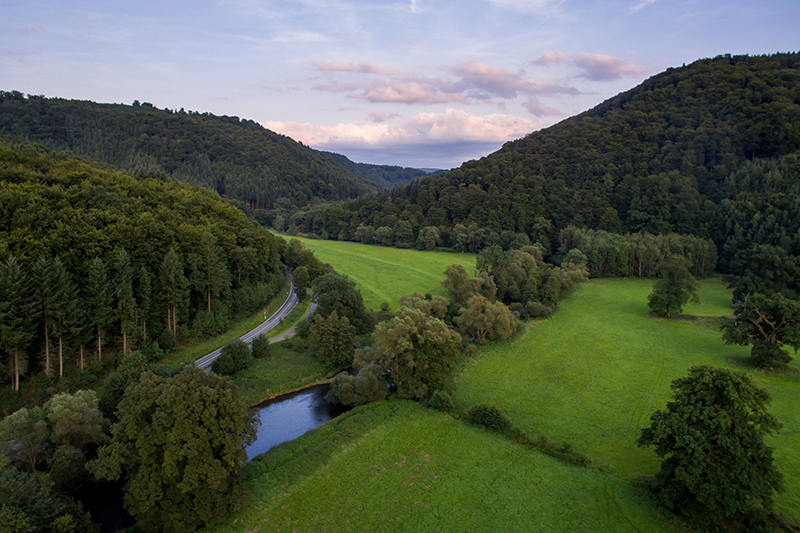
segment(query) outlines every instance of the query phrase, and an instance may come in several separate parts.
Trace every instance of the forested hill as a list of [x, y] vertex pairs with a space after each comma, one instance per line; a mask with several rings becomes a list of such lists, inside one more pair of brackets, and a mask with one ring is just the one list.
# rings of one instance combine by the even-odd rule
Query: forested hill
[[255, 209], [306, 205], [317, 200], [341, 200], [355, 197], [385, 186], [409, 181], [425, 172], [400, 172], [411, 170], [371, 165], [359, 166], [342, 156], [314, 150], [287, 137], [268, 130], [251, 120], [180, 110], [159, 109], [148, 103], [130, 105], [97, 103], [21, 94], [15, 91], [0, 91], [0, 134], [12, 134], [102, 161], [141, 175], [152, 175], [165, 172], [177, 180], [216, 191], [228, 198], [241, 201]]
[[[79, 346], [96, 344], [116, 348], [119, 336], [128, 348], [145, 338], [171, 339], [205, 335], [223, 329], [238, 315], [251, 313], [276, 293], [284, 279], [279, 266], [279, 239], [212, 192], [167, 179], [135, 178], [127, 173], [101, 169], [67, 152], [59, 152], [9, 137], [0, 137], [0, 321], [0, 346], [4, 355], [40, 354], [41, 340], [57, 330], [72, 358]], [[16, 368], [18, 359], [4, 369]]]
[[549, 247], [557, 243], [559, 230], [570, 225], [617, 232], [688, 233], [714, 238], [725, 262], [727, 249], [736, 249], [739, 242], [760, 241], [781, 246], [794, 255], [800, 254], [797, 151], [800, 147], [800, 53], [756, 57], [724, 55], [660, 73], [636, 87], [580, 115], [507, 144], [496, 153], [440, 175], [424, 178], [404, 186], [329, 208], [320, 208], [294, 218], [300, 231], [352, 239], [358, 226], [398, 228], [398, 221], [409, 221], [415, 237], [422, 227], [437, 227], [446, 244], [455, 245], [452, 229], [460, 224], [486, 242], [503, 231], [523, 233]]

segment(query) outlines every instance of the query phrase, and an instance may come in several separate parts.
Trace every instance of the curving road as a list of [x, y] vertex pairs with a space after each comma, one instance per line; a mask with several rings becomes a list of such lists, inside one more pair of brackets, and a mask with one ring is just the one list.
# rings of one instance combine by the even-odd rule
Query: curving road
[[[291, 285], [289, 295], [278, 311], [258, 326], [249, 332], [238, 338], [249, 345], [253, 339], [262, 334], [266, 333], [274, 328], [292, 311], [299, 301], [295, 292], [291, 274], [287, 274]], [[220, 355], [222, 348], [220, 348], [196, 360], [195, 365], [200, 368], [208, 368], [216, 358]], [[270, 340], [271, 343], [284, 339], [294, 332], [293, 328], [276, 338]], [[316, 308], [316, 303], [313, 302], [306, 316], [310, 315]]]

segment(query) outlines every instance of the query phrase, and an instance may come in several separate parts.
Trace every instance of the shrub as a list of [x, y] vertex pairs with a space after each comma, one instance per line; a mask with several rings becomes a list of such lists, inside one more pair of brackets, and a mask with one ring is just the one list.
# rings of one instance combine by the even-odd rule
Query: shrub
[[445, 391], [435, 390], [428, 400], [428, 406], [434, 409], [445, 412], [454, 409], [454, 403], [450, 395]]
[[251, 346], [252, 356], [257, 359], [266, 359], [271, 355], [270, 340], [263, 334], [253, 339]]
[[211, 368], [213, 372], [220, 375], [229, 376], [248, 367], [250, 363], [252, 356], [250, 349], [243, 341], [237, 339], [232, 341], [222, 348], [221, 354], [212, 363]]
[[509, 420], [496, 408], [492, 406], [478, 405], [469, 409], [467, 416], [468, 420], [473, 424], [480, 425], [492, 430], [503, 432], [509, 429], [511, 425]]

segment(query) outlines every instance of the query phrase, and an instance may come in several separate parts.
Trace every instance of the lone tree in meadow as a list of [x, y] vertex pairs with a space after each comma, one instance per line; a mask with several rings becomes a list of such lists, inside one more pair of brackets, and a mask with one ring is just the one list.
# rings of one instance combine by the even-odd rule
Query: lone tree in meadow
[[778, 293], [767, 295], [759, 293], [745, 295], [738, 299], [734, 298], [734, 320], [725, 327], [723, 337], [727, 344], [752, 345], [751, 356], [753, 363], [759, 367], [770, 367], [783, 366], [792, 359], [782, 347], [787, 345], [797, 349], [800, 345], [800, 302], [789, 299]]
[[686, 259], [681, 256], [672, 256], [665, 261], [660, 270], [659, 277], [654, 284], [653, 291], [648, 297], [650, 310], [658, 316], [670, 318], [675, 314], [680, 314], [684, 305], [690, 301], [700, 303], [696, 293], [699, 287], [695, 279], [689, 271]]
[[773, 463], [772, 449], [764, 443], [764, 437], [778, 430], [780, 426], [775, 418], [765, 410], [770, 398], [767, 392], [755, 386], [747, 375], [705, 366], [690, 368], [688, 377], [672, 381], [673, 399], [664, 411], [658, 410], [651, 417], [651, 425], [643, 429], [638, 442], [638, 446], [653, 446], [663, 462], [656, 478], [656, 492], [665, 505], [705, 526], [714, 526], [722, 523], [752, 525], [768, 516], [773, 507], [773, 493], [782, 488], [782, 476]]

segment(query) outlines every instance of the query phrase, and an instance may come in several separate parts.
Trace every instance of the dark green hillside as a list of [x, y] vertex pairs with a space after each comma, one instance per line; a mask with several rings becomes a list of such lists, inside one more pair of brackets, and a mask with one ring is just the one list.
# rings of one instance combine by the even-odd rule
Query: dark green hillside
[[418, 178], [428, 175], [426, 170], [405, 167], [386, 165], [378, 165], [362, 163], [356, 163], [339, 154], [328, 152], [322, 152], [337, 163], [365, 181], [374, 185], [379, 189], [382, 189], [399, 185], [406, 184], [412, 180]]
[[112, 164], [129, 171], [148, 175], [164, 171], [177, 180], [213, 190], [228, 198], [239, 200], [253, 208], [270, 209], [278, 205], [283, 207], [305, 205], [318, 200], [342, 200], [356, 197], [380, 187], [407, 181], [425, 172], [405, 172], [382, 169], [363, 169], [343, 157], [316, 151], [287, 137], [265, 129], [255, 122], [234, 117], [156, 108], [148, 103], [129, 105], [97, 103], [29, 95], [12, 91], [0, 93], [0, 134], [13, 134]]
[[[800, 148], [800, 53], [757, 57], [716, 57], [666, 71], [580, 115], [506, 145], [496, 153], [438, 176], [422, 178], [409, 185], [355, 200], [333, 209], [318, 208], [305, 216], [302, 231], [346, 237], [360, 225], [393, 227], [397, 220], [408, 220], [415, 235], [426, 226], [436, 226], [446, 238], [457, 223], [498, 237], [504, 231], [524, 233], [557, 251], [559, 230], [570, 225], [617, 232], [690, 233], [715, 239], [724, 259], [732, 241], [752, 240], [781, 245], [794, 255], [800, 254], [800, 236], [793, 228], [800, 216], [797, 198], [798, 169], [795, 155]], [[752, 217], [756, 209], [762, 216]]]
[[[171, 343], [189, 336], [203, 336], [225, 328], [234, 316], [253, 312], [278, 291], [284, 279], [279, 266], [279, 240], [213, 192], [168, 179], [136, 178], [126, 173], [101, 169], [70, 154], [0, 136], [0, 316], [0, 355], [8, 373], [17, 365], [7, 357], [23, 355], [52, 373], [53, 342], [56, 337], [63, 340], [64, 356], [74, 361], [87, 352], [98, 358], [107, 348], [128, 350], [147, 338], [165, 339], [162, 333], [172, 333]], [[36, 369], [38, 365], [26, 364], [23, 368]]]

